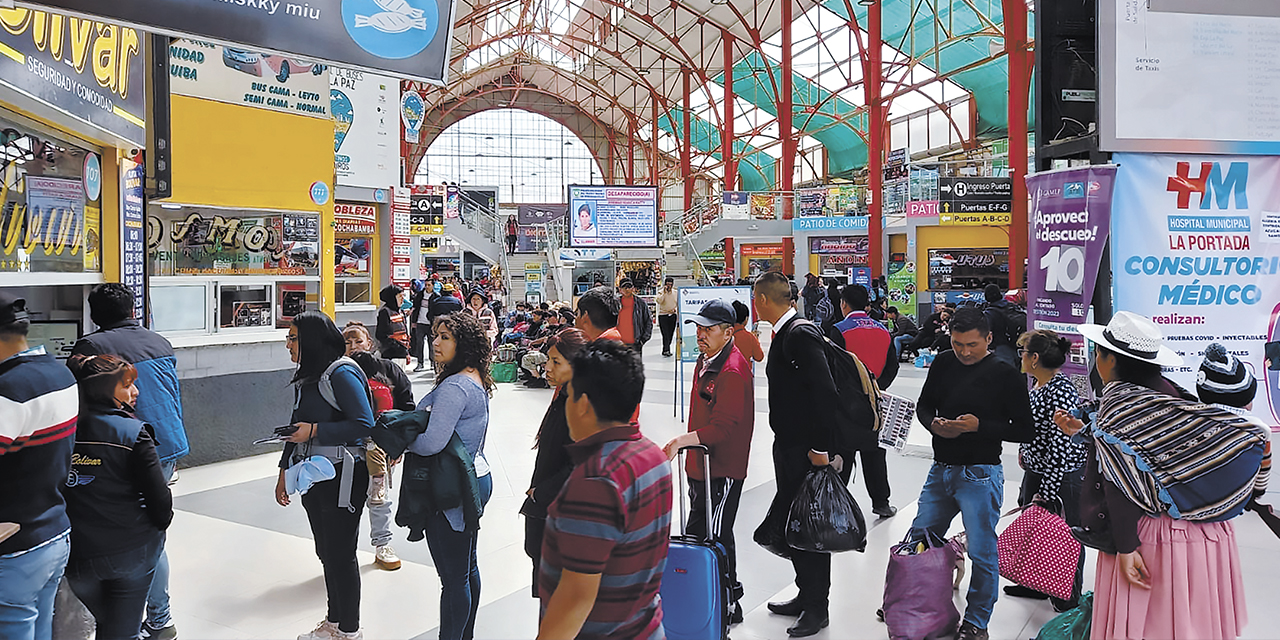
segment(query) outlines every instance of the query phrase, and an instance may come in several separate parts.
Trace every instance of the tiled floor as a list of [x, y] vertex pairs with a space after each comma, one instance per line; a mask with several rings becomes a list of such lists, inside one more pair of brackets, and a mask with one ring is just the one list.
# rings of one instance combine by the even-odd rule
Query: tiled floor
[[[257, 457], [182, 471], [175, 489], [177, 514], [167, 540], [172, 567], [172, 601], [180, 636], [186, 640], [233, 638], [290, 639], [310, 629], [324, 614], [324, 593], [321, 571], [300, 503], [282, 509], [272, 500], [278, 454], [265, 453]], [[531, 638], [536, 634], [537, 602], [530, 596], [531, 566], [522, 548], [523, 525], [518, 509], [533, 466], [532, 440], [551, 393], [503, 383], [494, 397], [486, 453], [493, 468], [494, 493], [481, 524], [479, 559], [483, 585], [476, 635], [483, 639]], [[867, 553], [842, 553], [834, 558], [831, 626], [816, 638], [884, 638], [887, 630], [874, 616], [881, 599], [888, 546], [901, 539], [915, 514], [915, 500], [929, 465], [927, 432], [916, 428], [907, 455], [890, 455], [890, 474], [900, 515], [873, 523]], [[765, 382], [762, 367], [756, 385], [757, 412], [749, 475], [737, 524], [746, 621], [732, 629], [733, 640], [782, 639], [791, 619], [771, 615], [764, 606], [768, 600], [789, 598], [795, 591], [789, 564], [750, 543], [750, 535], [763, 516], [773, 491]], [[369, 640], [437, 637], [439, 583], [425, 544], [405, 542], [403, 530], [397, 530], [395, 548], [405, 562], [398, 572], [377, 570], [365, 534], [360, 555], [363, 571], [363, 626]], [[1280, 638], [1280, 613], [1267, 604], [1280, 587], [1280, 544], [1253, 515], [1236, 520], [1251, 614], [1246, 638]], [[675, 401], [675, 365], [652, 348], [646, 360], [648, 378], [641, 418], [644, 433], [660, 445], [684, 430]], [[1048, 603], [1001, 597], [990, 627], [991, 638], [1005, 640], [1033, 638], [1040, 625], [1055, 615]], [[892, 391], [914, 397], [923, 383], [924, 371], [905, 369]], [[1006, 507], [1013, 505], [1021, 475], [1011, 455], [1006, 455]], [[865, 509], [870, 503], [856, 474], [852, 492]], [[427, 378], [417, 380], [418, 392], [429, 389]], [[1092, 584], [1092, 562], [1090, 558], [1085, 584]], [[963, 586], [956, 603], [963, 611]]]

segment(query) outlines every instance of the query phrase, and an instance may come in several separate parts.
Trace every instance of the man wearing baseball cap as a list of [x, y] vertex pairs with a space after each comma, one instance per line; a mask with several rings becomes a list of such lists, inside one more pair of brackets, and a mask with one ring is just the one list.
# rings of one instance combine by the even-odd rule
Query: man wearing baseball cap
[[70, 523], [59, 487], [66, 482], [69, 472], [79, 406], [77, 383], [69, 370], [41, 347], [30, 348], [27, 339], [30, 324], [24, 300], [0, 288], [0, 408], [0, 487], [7, 488], [5, 499], [0, 502], [0, 579], [0, 638], [49, 638], [51, 634], [55, 594], [69, 556]]
[[[736, 573], [736, 551], [733, 530], [747, 468], [754, 423], [754, 399], [752, 370], [746, 358], [734, 347], [733, 336], [737, 315], [730, 302], [718, 299], [705, 303], [698, 314], [685, 322], [696, 324], [697, 342], [700, 353], [693, 376], [694, 384], [691, 394], [688, 432], [671, 440], [663, 449], [669, 459], [674, 458], [680, 448], [693, 445], [707, 446], [710, 458], [709, 471], [703, 469], [700, 458], [693, 456], [686, 459], [686, 472], [690, 480], [692, 504], [687, 533], [694, 536], [704, 536], [710, 521], [713, 537], [725, 547], [733, 596], [730, 623], [741, 622], [743, 613], [737, 601], [744, 592]], [[706, 513], [706, 493], [711, 491], [713, 518]]]

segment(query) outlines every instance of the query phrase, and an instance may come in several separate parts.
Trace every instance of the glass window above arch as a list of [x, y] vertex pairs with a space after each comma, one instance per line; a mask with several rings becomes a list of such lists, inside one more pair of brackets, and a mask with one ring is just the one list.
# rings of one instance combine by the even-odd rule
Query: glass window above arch
[[498, 201], [504, 203], [555, 203], [564, 201], [566, 185], [602, 183], [603, 172], [585, 143], [574, 133], [549, 117], [518, 109], [497, 109], [483, 112], [463, 119], [442, 132], [430, 146], [419, 167], [415, 182], [419, 184], [456, 183], [465, 187], [476, 185], [497, 185], [499, 189]]

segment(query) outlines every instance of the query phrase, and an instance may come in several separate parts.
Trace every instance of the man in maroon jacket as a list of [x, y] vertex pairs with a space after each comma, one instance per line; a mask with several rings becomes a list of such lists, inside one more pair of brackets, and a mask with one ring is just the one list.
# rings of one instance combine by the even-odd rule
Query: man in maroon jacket
[[[744, 592], [736, 573], [736, 551], [733, 530], [746, 473], [754, 422], [753, 373], [748, 361], [734, 346], [732, 338], [737, 315], [730, 303], [723, 300], [711, 300], [705, 304], [694, 318], [686, 321], [697, 324], [697, 343], [701, 354], [696, 364], [691, 395], [688, 433], [674, 438], [663, 448], [669, 458], [674, 458], [680, 448], [699, 444], [708, 447], [710, 455], [710, 479], [702, 468], [701, 460], [695, 456], [686, 459], [686, 471], [690, 480], [692, 506], [688, 524], [688, 534], [703, 537], [710, 519], [712, 532], [726, 550], [730, 580], [733, 586], [733, 601], [730, 616], [730, 623], [741, 623], [743, 614], [738, 601]], [[709, 484], [713, 510], [710, 516], [706, 513], [706, 494]]]

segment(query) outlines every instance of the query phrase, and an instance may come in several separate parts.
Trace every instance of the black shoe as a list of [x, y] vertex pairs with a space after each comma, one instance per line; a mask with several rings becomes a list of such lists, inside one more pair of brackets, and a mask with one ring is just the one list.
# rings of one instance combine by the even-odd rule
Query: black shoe
[[1009, 596], [1039, 600], [1049, 599], [1048, 595], [1030, 588], [1019, 585], [1010, 585], [1003, 587], [1004, 593]]
[[1062, 600], [1052, 596], [1050, 599], [1055, 612], [1062, 613], [1074, 609], [1078, 606], [1078, 601], [1068, 600]]
[[729, 617], [729, 624], [731, 625], [743, 623], [744, 618], [742, 608], [739, 602], [733, 602]]
[[958, 640], [989, 640], [989, 635], [987, 630], [978, 628], [970, 622], [963, 622], [960, 626], [956, 638]]
[[665, 351], [662, 353], [663, 357], [672, 357], [673, 353], [669, 351]]
[[796, 599], [779, 602], [769, 602], [767, 605], [768, 610], [774, 614], [788, 616], [800, 616], [803, 611], [803, 605]]
[[806, 611], [801, 614], [795, 625], [788, 628], [787, 632], [790, 637], [806, 637], [816, 634], [824, 628], [829, 627], [829, 616], [816, 614]]
[[891, 505], [885, 504], [886, 505], [873, 506], [872, 513], [881, 518], [889, 518], [897, 514], [897, 509]]

